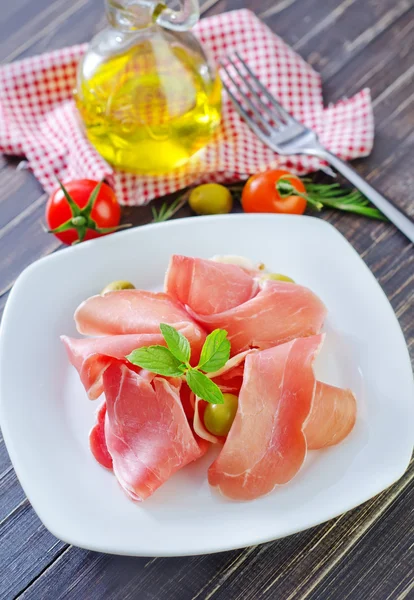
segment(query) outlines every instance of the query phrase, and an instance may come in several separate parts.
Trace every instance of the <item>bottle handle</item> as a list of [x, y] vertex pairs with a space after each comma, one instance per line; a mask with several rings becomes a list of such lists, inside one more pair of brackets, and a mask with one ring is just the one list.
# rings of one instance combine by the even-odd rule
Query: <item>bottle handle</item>
[[184, 31], [192, 28], [196, 23], [200, 17], [199, 4], [198, 0], [182, 0], [180, 3], [181, 5], [178, 11], [168, 8], [163, 2], [157, 4], [152, 15], [155, 16], [158, 12], [158, 15], [155, 19], [156, 23], [165, 28], [177, 31]]

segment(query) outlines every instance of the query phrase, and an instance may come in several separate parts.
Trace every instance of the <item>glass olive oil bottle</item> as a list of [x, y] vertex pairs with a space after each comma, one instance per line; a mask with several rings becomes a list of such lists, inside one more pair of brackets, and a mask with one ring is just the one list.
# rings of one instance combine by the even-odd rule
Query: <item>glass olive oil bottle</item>
[[196, 0], [186, 0], [180, 12], [173, 11], [162, 4], [143, 0], [107, 1], [107, 14], [111, 25], [93, 39], [86, 54], [79, 66], [77, 88], [75, 95], [78, 109], [84, 124], [87, 137], [103, 157], [117, 168], [138, 173], [153, 174], [166, 173], [185, 164], [195, 153], [208, 143], [220, 121], [221, 99], [221, 84], [215, 69], [209, 62], [198, 40], [186, 30], [198, 20], [198, 4]]

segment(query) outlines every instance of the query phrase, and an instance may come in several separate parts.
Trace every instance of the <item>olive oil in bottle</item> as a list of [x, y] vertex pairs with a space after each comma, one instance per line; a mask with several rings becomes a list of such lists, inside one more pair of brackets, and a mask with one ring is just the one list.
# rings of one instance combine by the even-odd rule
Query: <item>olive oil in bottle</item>
[[[208, 143], [220, 121], [221, 99], [221, 83], [214, 69], [210, 66], [200, 45], [190, 33], [168, 31], [152, 21], [137, 29], [129, 28], [119, 31], [115, 28], [109, 28], [95, 38], [79, 67], [76, 101], [88, 138], [102, 156], [117, 168], [138, 173], [153, 174], [166, 173], [185, 164], [195, 153]], [[136, 14], [131, 17], [133, 24]]]

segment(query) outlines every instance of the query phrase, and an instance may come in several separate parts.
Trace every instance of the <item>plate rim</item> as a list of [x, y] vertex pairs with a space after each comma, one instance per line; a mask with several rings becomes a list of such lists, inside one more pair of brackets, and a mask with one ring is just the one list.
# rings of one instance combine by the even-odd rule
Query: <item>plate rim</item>
[[[309, 524], [295, 528], [290, 527], [288, 532], [279, 535], [271, 534], [267, 537], [252, 538], [243, 544], [208, 542], [211, 547], [207, 547], [204, 541], [197, 549], [196, 545], [188, 551], [172, 552], [140, 551], [122, 550], [122, 544], [108, 543], [106, 548], [69, 535], [54, 523], [50, 522], [47, 507], [32, 502], [31, 495], [27, 493], [25, 477], [21, 477], [21, 463], [7, 423], [7, 405], [1, 376], [5, 346], [7, 339], [3, 332], [7, 330], [8, 316], [15, 296], [20, 293], [19, 289], [34, 272], [45, 265], [62, 259], [62, 254], [60, 250], [31, 263], [18, 276], [6, 302], [0, 326], [0, 420], [4, 441], [14, 469], [25, 494], [41, 521], [50, 532], [62, 541], [89, 550], [120, 555], [169, 557], [207, 554], [246, 547], [246, 545], [256, 545], [285, 537], [326, 522], [362, 504], [390, 486], [402, 477], [410, 462], [411, 454], [407, 456], [398, 473], [397, 469], [386, 485], [381, 483], [376, 491], [363, 499], [346, 503], [344, 509], [331, 511], [322, 521], [319, 517], [314, 521], [309, 518]], [[306, 220], [311, 227], [316, 226], [331, 232], [352, 251], [364, 269], [365, 276], [369, 276], [375, 283], [376, 289], [381, 292], [386, 301], [387, 309], [393, 322], [394, 328], [397, 326], [402, 351], [404, 347], [407, 363], [402, 369], [409, 368], [411, 373], [411, 360], [403, 332], [393, 309], [385, 293], [372, 272], [349, 241], [330, 223], [317, 217], [302, 216], [302, 223]], [[80, 245], [63, 249], [66, 256], [78, 252], [87, 252], [92, 244], [110, 245], [116, 243], [116, 239], [139, 236], [142, 230], [155, 230], [185, 226], [190, 223], [195, 227], [194, 217], [187, 217], [159, 223], [150, 223], [117, 233], [115, 238], [108, 236], [86, 242]], [[298, 218], [293, 215], [279, 215], [258, 213], [254, 214], [240, 214], [219, 215], [198, 217], [204, 221], [214, 222], [218, 220], [249, 220], [253, 222], [270, 218], [275, 221], [291, 221]], [[414, 416], [414, 403], [410, 409]]]

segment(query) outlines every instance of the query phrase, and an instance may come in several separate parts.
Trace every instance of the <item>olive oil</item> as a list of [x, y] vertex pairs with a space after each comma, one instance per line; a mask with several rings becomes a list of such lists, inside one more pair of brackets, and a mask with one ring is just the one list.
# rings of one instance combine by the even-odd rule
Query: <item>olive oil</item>
[[78, 84], [76, 102], [85, 127], [86, 135], [102, 156], [111, 164], [120, 169], [140, 173], [153, 174], [166, 173], [185, 164], [198, 150], [207, 144], [220, 121], [221, 99], [221, 84], [218, 76], [211, 78], [201, 55], [189, 48], [166, 37], [162, 35], [153, 34], [150, 39], [139, 39], [123, 52], [116, 53], [105, 60], [96, 60], [91, 50], [81, 70], [83, 75]]

